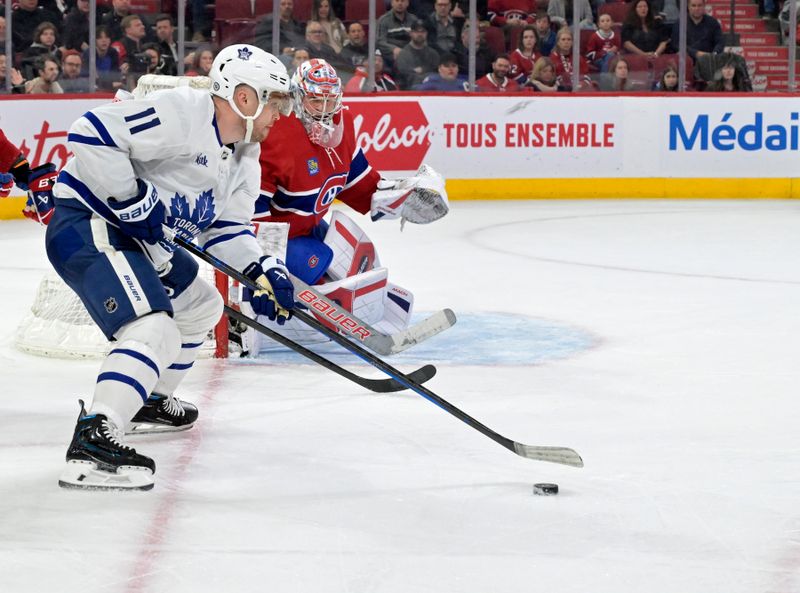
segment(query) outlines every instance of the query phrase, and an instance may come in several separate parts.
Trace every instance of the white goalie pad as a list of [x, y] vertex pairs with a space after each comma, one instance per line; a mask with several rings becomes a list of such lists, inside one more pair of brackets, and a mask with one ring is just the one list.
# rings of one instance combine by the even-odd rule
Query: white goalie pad
[[372, 220], [393, 219], [400, 217], [403, 222], [407, 221], [416, 224], [427, 224], [443, 217], [449, 212], [449, 203], [446, 191], [444, 178], [429, 166], [423, 164], [415, 176], [403, 179], [393, 180], [381, 180], [378, 185], [378, 190], [372, 195], [371, 210]]
[[[367, 323], [382, 331], [393, 333], [407, 327], [413, 311], [413, 294], [387, 281], [388, 272], [387, 268], [378, 268], [367, 272], [315, 287], [321, 293], [340, 304]], [[304, 345], [329, 341], [324, 335], [302, 323], [292, 319], [282, 326], [270, 321], [265, 317], [259, 316], [258, 321], [286, 337]], [[249, 335], [249, 343], [254, 353], [286, 349], [284, 347], [256, 331]], [[318, 315], [319, 319], [331, 326], [335, 326], [335, 320], [326, 319], [324, 315]]]
[[[326, 273], [332, 280], [336, 281], [372, 270], [381, 266], [380, 262], [374, 245], [365, 232], [351, 219], [341, 211], [335, 210], [332, 215], [327, 233], [324, 240], [325, 244], [333, 250], [332, 262]], [[325, 293], [324, 289], [319, 291]]]

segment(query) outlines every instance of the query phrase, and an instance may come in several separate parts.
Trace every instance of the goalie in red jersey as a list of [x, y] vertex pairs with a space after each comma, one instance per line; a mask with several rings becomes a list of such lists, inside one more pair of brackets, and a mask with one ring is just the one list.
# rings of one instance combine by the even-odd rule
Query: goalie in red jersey
[[[357, 316], [381, 331], [390, 333], [407, 328], [412, 312], [414, 298], [411, 292], [388, 281], [388, 270], [381, 266], [375, 247], [361, 228], [340, 209], [325, 219], [335, 198], [361, 213], [371, 215], [372, 220], [401, 218], [403, 222], [426, 224], [445, 216], [449, 208], [443, 177], [424, 164], [412, 178], [385, 180], [369, 163], [358, 145], [352, 116], [342, 104], [342, 84], [334, 68], [324, 60], [313, 59], [300, 64], [294, 76], [294, 109], [292, 114], [277, 121], [261, 149], [261, 194], [257, 202], [255, 219], [259, 224], [259, 236], [272, 252], [285, 248], [284, 260], [290, 272], [349, 309]], [[279, 330], [297, 341], [311, 341], [320, 335], [291, 320]]]
[[57, 176], [56, 166], [51, 163], [46, 163], [32, 169], [25, 157], [17, 147], [7, 139], [4, 133], [0, 129], [0, 198], [8, 197], [15, 184], [22, 189], [28, 191], [28, 198], [23, 211], [24, 216], [41, 223], [47, 225], [53, 213], [53, 205], [52, 189]]

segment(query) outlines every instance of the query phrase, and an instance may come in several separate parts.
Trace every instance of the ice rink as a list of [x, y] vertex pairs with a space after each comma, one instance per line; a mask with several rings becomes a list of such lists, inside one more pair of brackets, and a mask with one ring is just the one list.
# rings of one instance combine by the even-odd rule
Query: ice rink
[[[200, 421], [192, 430], [170, 436], [139, 437], [131, 444], [157, 461], [156, 486], [150, 493], [67, 492], [56, 485], [78, 412], [77, 397], [90, 398], [99, 362], [41, 359], [16, 351], [12, 337], [47, 267], [42, 230], [26, 220], [0, 222], [0, 476], [0, 593], [800, 593], [800, 265], [800, 203], [789, 201], [534, 201], [454, 203], [449, 217], [430, 226], [364, 223], [394, 281], [413, 290], [420, 313], [450, 306], [461, 319], [450, 332], [388, 361], [407, 371], [430, 361], [440, 370], [428, 387], [503, 435], [527, 444], [569, 446], [584, 456], [583, 470], [536, 462], [515, 455], [412, 392], [381, 395], [369, 392], [322, 368], [283, 355], [256, 361], [199, 361], [178, 395], [200, 407]], [[335, 359], [361, 375], [378, 378], [381, 374], [346, 354]], [[534, 482], [558, 482], [558, 497], [533, 496]]]

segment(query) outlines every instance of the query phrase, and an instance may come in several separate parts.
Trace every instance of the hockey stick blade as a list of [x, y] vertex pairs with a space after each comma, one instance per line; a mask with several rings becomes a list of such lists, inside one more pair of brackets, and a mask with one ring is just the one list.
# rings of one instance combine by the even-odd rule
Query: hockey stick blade
[[572, 449], [563, 447], [551, 447], [526, 445], [519, 443], [513, 442], [514, 450], [520, 456], [530, 459], [554, 463], [576, 467], [584, 467], [583, 461], [579, 454]]
[[456, 316], [452, 310], [444, 309], [396, 334], [385, 334], [377, 330], [334, 301], [331, 300], [295, 276], [291, 275], [292, 281], [296, 288], [298, 301], [303, 304], [319, 318], [343, 334], [360, 341], [372, 351], [382, 356], [387, 356], [401, 352], [450, 328], [456, 323]]
[[[330, 370], [369, 390], [379, 393], [388, 393], [406, 390], [406, 386], [392, 379], [371, 379], [359, 376], [345, 369], [299, 344], [287, 338], [237, 310], [225, 305], [224, 310], [227, 315], [261, 333]], [[435, 376], [436, 368], [429, 364], [409, 373], [408, 377], [413, 377], [416, 382], [423, 383]]]
[[[576, 467], [583, 467], [583, 462], [577, 453], [568, 454], [570, 449], [559, 447], [535, 447], [518, 443], [498, 433], [467, 414], [386, 362], [375, 356], [355, 342], [342, 335], [337, 331], [320, 322], [317, 318], [296, 306], [293, 310], [294, 316], [302, 322], [313, 328], [406, 387], [494, 441], [516, 454], [529, 459], [559, 463]], [[204, 261], [253, 290], [259, 290], [254, 282], [241, 272], [179, 236], [174, 230], [165, 226], [165, 232], [169, 239]]]

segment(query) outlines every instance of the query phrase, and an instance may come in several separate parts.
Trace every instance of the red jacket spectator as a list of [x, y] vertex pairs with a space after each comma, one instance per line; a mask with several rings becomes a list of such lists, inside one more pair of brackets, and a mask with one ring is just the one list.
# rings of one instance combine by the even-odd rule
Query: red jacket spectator
[[488, 14], [491, 25], [502, 27], [508, 25], [534, 24], [537, 7], [535, 0], [488, 0]]

